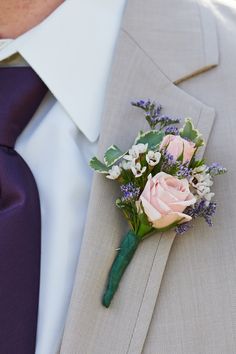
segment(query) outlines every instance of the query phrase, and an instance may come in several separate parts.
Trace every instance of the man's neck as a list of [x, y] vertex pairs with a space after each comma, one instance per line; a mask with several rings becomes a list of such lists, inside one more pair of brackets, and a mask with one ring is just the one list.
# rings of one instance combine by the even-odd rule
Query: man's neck
[[58, 6], [64, 2], [64, 0], [4, 0], [0, 0], [0, 39], [7, 38], [15, 38], [32, 28], [41, 22], [53, 12]]

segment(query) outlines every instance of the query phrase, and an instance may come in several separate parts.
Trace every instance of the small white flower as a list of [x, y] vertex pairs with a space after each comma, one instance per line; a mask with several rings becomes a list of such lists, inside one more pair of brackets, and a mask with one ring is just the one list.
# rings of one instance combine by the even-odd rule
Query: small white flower
[[201, 166], [194, 168], [193, 173], [193, 174], [197, 174], [202, 173], [206, 171], [207, 167], [206, 165], [201, 165]]
[[213, 181], [211, 175], [209, 174], [205, 174], [204, 177], [204, 179], [202, 183], [203, 184], [206, 186], [211, 187], [213, 185]]
[[146, 152], [148, 148], [148, 144], [146, 143], [147, 144], [140, 143], [136, 145], [135, 145], [138, 149], [140, 154], [145, 153]]
[[144, 144], [140, 143], [141, 144], [133, 145], [132, 148], [129, 150], [129, 154], [124, 156], [123, 158], [126, 160], [130, 161], [138, 159], [140, 154], [147, 152], [148, 144]]
[[123, 158], [128, 161], [130, 161], [138, 159], [139, 155], [140, 154], [135, 154], [133, 150], [132, 153], [130, 149], [129, 151], [129, 154], [125, 155], [124, 156]]
[[190, 180], [190, 183], [194, 186], [192, 187], [198, 188], [199, 185], [208, 186], [206, 187], [211, 187], [213, 185], [213, 181], [211, 175], [207, 173], [204, 172], [200, 174], [201, 173], [194, 174], [194, 170], [193, 172], [193, 175]]
[[136, 178], [140, 177], [145, 172], [147, 167], [145, 166], [142, 168], [141, 164], [139, 163], [135, 164], [132, 164], [132, 165], [131, 169], [133, 173]]
[[205, 193], [204, 197], [209, 203], [211, 200], [215, 195], [215, 193], [211, 192], [206, 194]]
[[121, 169], [118, 165], [114, 165], [109, 171], [109, 175], [106, 176], [106, 178], [113, 180], [117, 179], [120, 175], [121, 173]]
[[161, 156], [161, 153], [159, 152], [155, 152], [151, 150], [146, 154], [146, 159], [147, 163], [151, 166], [154, 166], [158, 164], [160, 160]]
[[120, 163], [120, 167], [124, 169], [125, 170], [131, 170], [132, 162], [133, 161], [127, 161], [124, 160]]
[[[211, 192], [210, 188], [213, 184], [213, 181], [211, 176], [209, 175], [211, 174], [205, 173], [205, 170], [207, 169], [203, 169], [202, 172], [203, 173], [197, 173], [192, 176], [190, 180], [190, 184], [196, 191], [197, 195], [201, 198], [203, 198], [209, 203], [214, 196], [215, 194]], [[200, 166], [198, 169], [194, 169], [193, 173], [194, 172], [200, 172]]]
[[197, 189], [197, 192], [201, 197], [209, 193], [210, 193], [210, 188], [200, 184]]
[[204, 198], [206, 201], [206, 205], [209, 205], [210, 202], [213, 197], [214, 197], [215, 193], [211, 192], [210, 193], [210, 188], [207, 187], [201, 191], [199, 189], [197, 192], [200, 198]]

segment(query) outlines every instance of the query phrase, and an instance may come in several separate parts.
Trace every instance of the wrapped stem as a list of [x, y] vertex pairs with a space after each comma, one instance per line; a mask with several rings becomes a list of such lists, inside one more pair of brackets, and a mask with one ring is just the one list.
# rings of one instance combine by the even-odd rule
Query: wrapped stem
[[125, 236], [122, 241], [119, 250], [113, 263], [109, 273], [108, 278], [107, 284], [105, 292], [103, 296], [102, 303], [105, 307], [109, 307], [113, 297], [118, 288], [121, 279], [135, 252], [141, 240], [134, 232], [130, 230]]

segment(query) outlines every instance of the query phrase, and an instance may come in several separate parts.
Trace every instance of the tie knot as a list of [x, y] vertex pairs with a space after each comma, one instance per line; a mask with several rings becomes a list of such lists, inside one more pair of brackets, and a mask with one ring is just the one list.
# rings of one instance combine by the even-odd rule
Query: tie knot
[[14, 147], [17, 138], [29, 122], [41, 102], [47, 91], [47, 87], [46, 86], [35, 72], [29, 67], [1, 67], [0, 70], [0, 145], [4, 145], [10, 147]]

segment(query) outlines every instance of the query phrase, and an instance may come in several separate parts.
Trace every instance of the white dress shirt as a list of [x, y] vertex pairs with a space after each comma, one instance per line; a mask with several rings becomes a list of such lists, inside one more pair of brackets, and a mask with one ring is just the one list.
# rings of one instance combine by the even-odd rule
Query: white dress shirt
[[40, 296], [36, 354], [55, 354], [59, 348], [69, 304], [86, 216], [92, 176], [92, 172], [88, 166], [89, 159], [96, 153], [97, 141], [99, 136], [100, 120], [103, 107], [106, 85], [111, 64], [115, 45], [126, 0], [67, 0], [42, 23], [16, 39], [0, 41], [0, 65], [7, 65], [6, 59], [17, 53], [35, 70], [49, 88], [48, 93], [29, 124], [17, 140], [16, 149], [28, 163], [36, 179], [40, 196], [42, 219], [42, 246]]

